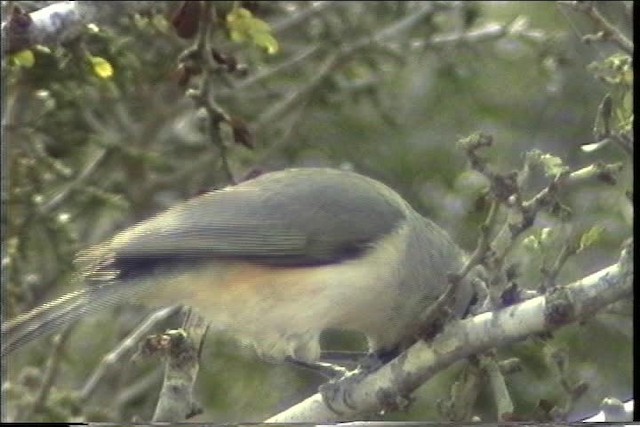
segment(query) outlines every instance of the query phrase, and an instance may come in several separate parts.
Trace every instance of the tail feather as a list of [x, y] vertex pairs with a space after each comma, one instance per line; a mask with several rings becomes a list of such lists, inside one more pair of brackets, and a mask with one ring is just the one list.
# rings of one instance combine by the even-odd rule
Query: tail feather
[[19, 348], [41, 336], [47, 335], [80, 318], [88, 302], [88, 297], [86, 289], [68, 294], [58, 299], [45, 304], [2, 324], [1, 329], [2, 342], [1, 355], [3, 356]]
[[113, 282], [98, 286], [89, 286], [81, 290], [70, 293], [36, 308], [11, 320], [2, 323], [1, 328], [2, 345], [0, 355], [4, 356], [38, 338], [52, 333], [67, 325], [88, 315], [117, 304], [122, 301], [134, 291], [132, 287]]

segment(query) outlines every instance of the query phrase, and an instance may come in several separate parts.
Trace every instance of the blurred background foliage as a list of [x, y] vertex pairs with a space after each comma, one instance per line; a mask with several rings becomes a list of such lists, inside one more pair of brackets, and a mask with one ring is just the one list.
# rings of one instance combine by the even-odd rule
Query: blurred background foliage
[[[621, 242], [632, 232], [632, 160], [616, 143], [586, 153], [580, 145], [594, 143], [594, 123], [603, 96], [617, 90], [630, 97], [632, 81], [625, 87], [597, 76], [592, 62], [606, 68], [605, 60], [621, 50], [614, 44], [595, 41], [587, 45], [581, 38], [598, 30], [585, 14], [554, 2], [216, 2], [211, 44], [219, 56], [219, 68], [210, 76], [212, 97], [231, 123], [216, 136], [209, 131], [207, 114], [189, 95], [202, 77], [183, 56], [194, 41], [183, 37], [192, 29], [175, 25], [180, 3], [158, 3], [158, 13], [119, 16], [110, 25], [87, 28], [80, 41], [44, 49], [32, 48], [33, 64], [3, 58], [3, 135], [2, 228], [3, 314], [9, 318], [79, 285], [73, 278], [73, 253], [186, 198], [230, 183], [221, 160], [221, 143], [234, 181], [264, 171], [296, 166], [327, 166], [351, 169], [384, 181], [445, 229], [467, 250], [473, 250], [487, 206], [482, 201], [487, 182], [469, 168], [456, 140], [478, 130], [493, 134], [497, 144], [485, 153], [497, 171], [521, 170], [525, 153], [535, 149], [558, 157], [573, 170], [597, 162], [623, 162], [624, 168], [616, 186], [595, 181], [562, 194], [562, 202], [573, 212], [568, 220], [542, 214], [524, 236], [540, 236], [544, 227], [553, 232], [541, 245], [520, 245], [510, 258], [518, 268], [520, 286], [535, 288], [542, 282], [541, 266], [555, 259], [564, 243], [597, 225], [603, 229], [594, 243], [567, 262], [557, 281], [565, 284], [616, 262]], [[43, 339], [8, 359], [7, 404], [22, 408], [26, 420], [149, 420], [162, 379], [162, 363], [120, 361], [85, 401], [77, 394], [101, 360], [150, 311], [137, 307], [121, 307], [74, 325], [62, 350], [52, 359], [51, 340]], [[627, 399], [632, 393], [632, 321], [629, 301], [545, 338], [533, 338], [498, 351], [500, 358], [520, 357], [524, 368], [506, 378], [518, 415], [543, 419], [562, 407], [570, 418], [593, 413], [606, 395]], [[224, 336], [208, 339], [196, 391], [205, 411], [193, 421], [259, 421], [315, 392], [324, 379], [290, 366], [268, 364]], [[384, 415], [384, 419], [443, 420], [442, 407], [463, 364], [457, 364], [420, 388], [409, 411]], [[225, 17], [239, 5], [269, 25], [273, 40], [231, 40]], [[595, 2], [598, 10], [630, 38], [632, 32], [632, 2]], [[471, 413], [486, 421], [495, 418], [490, 391], [483, 385]], [[328, 333], [324, 341], [331, 348], [361, 348], [361, 340], [348, 334]], [[47, 402], [34, 409], [33, 401], [52, 365], [56, 366]], [[573, 398], [561, 381], [586, 383], [587, 391]], [[1, 2], [4, 10], [14, 3], [31, 12], [51, 2]], [[114, 74], [100, 76], [89, 58], [103, 58]], [[531, 179], [529, 196], [549, 183], [542, 174]], [[176, 327], [177, 317], [157, 327]], [[630, 60], [623, 72], [632, 73]]]

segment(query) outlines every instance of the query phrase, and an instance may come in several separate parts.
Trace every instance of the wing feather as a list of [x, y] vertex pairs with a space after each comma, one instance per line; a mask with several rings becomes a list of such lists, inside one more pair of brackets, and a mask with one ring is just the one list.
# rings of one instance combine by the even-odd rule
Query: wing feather
[[410, 208], [399, 195], [379, 182], [351, 172], [320, 168], [306, 168], [270, 173], [240, 184], [196, 197], [120, 233], [109, 241], [86, 251], [79, 256], [79, 261], [85, 265], [85, 273], [96, 277], [109, 269], [118, 271], [122, 274], [138, 274], [156, 265], [216, 258], [245, 260], [268, 265], [313, 265], [336, 262], [357, 255], [397, 227]]

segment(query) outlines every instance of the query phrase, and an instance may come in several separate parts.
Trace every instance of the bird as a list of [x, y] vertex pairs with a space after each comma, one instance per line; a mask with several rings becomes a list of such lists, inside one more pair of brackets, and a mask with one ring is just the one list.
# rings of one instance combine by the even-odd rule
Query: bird
[[[460, 270], [467, 257], [444, 230], [417, 211], [395, 191], [381, 182], [355, 172], [330, 168], [291, 168], [264, 174], [240, 183], [199, 195], [115, 234], [110, 239], [81, 251], [76, 258], [77, 276], [82, 288], [2, 323], [2, 356], [15, 351], [26, 344], [67, 324], [109, 307], [131, 301], [152, 307], [180, 304], [191, 307], [208, 321], [212, 330], [220, 330], [253, 347], [260, 356], [273, 360], [290, 359], [312, 363], [321, 357], [320, 334], [327, 329], [355, 331], [365, 335], [371, 355], [401, 350], [414, 342], [421, 317], [448, 288], [448, 274]], [[471, 281], [465, 278], [458, 286], [447, 307], [454, 316], [462, 317], [474, 296]]]

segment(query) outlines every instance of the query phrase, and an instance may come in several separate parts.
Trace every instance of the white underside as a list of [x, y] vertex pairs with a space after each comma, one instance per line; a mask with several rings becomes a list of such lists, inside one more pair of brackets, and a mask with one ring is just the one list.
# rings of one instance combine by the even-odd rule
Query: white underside
[[244, 343], [252, 345], [261, 356], [270, 359], [282, 359], [286, 356], [305, 361], [316, 361], [320, 355], [319, 335], [324, 329], [331, 328], [359, 331], [366, 335], [372, 349], [389, 344], [398, 336], [401, 325], [394, 323], [391, 310], [398, 295], [398, 285], [402, 273], [400, 263], [406, 249], [407, 228], [403, 227], [384, 239], [363, 257], [333, 265], [314, 267], [281, 268], [249, 266], [245, 264], [219, 264], [200, 269], [197, 273], [182, 274], [163, 285], [156, 283], [144, 295], [144, 300], [154, 305], [186, 304], [193, 307], [210, 322], [213, 329], [226, 331]]

